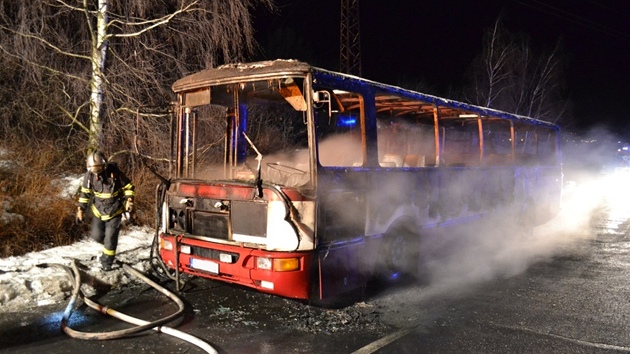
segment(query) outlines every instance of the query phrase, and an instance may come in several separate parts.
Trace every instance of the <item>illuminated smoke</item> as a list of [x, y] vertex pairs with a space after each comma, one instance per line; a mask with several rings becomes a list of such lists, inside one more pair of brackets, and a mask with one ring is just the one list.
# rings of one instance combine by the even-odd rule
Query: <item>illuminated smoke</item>
[[[595, 139], [577, 139], [565, 143], [563, 149], [565, 174], [561, 212], [552, 220], [535, 228], [533, 235], [526, 237], [517, 233], [510, 218], [499, 216], [484, 221], [457, 227], [422, 230], [423, 241], [422, 250], [426, 257], [430, 283], [422, 289], [422, 297], [442, 294], [456, 288], [460, 290], [485, 281], [511, 277], [522, 273], [535, 263], [551, 261], [554, 256], [581, 251], [581, 247], [595, 237], [597, 232], [614, 233], [627, 219], [630, 214], [630, 187], [624, 186], [630, 183], [630, 172], [611, 166], [616, 160], [616, 139], [598, 133]], [[362, 158], [361, 143], [356, 137], [336, 136], [319, 143], [320, 158], [324, 166], [347, 166], [351, 172], [353, 166], [360, 166]], [[394, 210], [399, 207], [401, 202], [397, 196], [422, 197], [423, 190], [409, 190], [409, 183], [403, 179], [393, 179], [377, 186], [377, 190], [370, 191], [371, 205], [377, 205], [383, 209]], [[366, 212], [354, 206], [360, 206], [361, 200], [352, 205], [346, 196], [340, 195], [337, 204], [325, 206], [336, 215], [337, 221], [356, 228]], [[265, 155], [263, 167], [263, 180], [274, 182], [274, 174], [264, 166], [265, 162], [278, 162], [307, 170], [307, 159], [306, 150], [289, 154]], [[353, 187], [361, 181], [360, 174], [344, 174], [344, 182]], [[454, 194], [464, 193], [471, 187], [463, 183], [455, 183], [450, 187]], [[427, 214], [428, 204], [416, 198], [414, 203], [420, 214]], [[608, 216], [602, 220], [600, 215], [603, 207], [607, 208]], [[427, 218], [426, 223], [436, 222], [437, 218]], [[256, 166], [253, 161], [249, 161], [250, 167]], [[222, 166], [211, 170], [222, 171]], [[390, 219], [381, 221], [384, 226]]]
[[320, 163], [325, 166], [361, 166], [363, 161], [360, 137], [348, 135], [338, 135], [326, 139], [326, 140], [319, 143], [319, 149]]
[[430, 282], [424, 296], [436, 295], [455, 289], [462, 289], [480, 282], [509, 277], [523, 273], [534, 263], [552, 261], [554, 256], [581, 253], [599, 233], [616, 233], [626, 231], [618, 229], [624, 226], [630, 216], [630, 170], [618, 158], [616, 150], [617, 141], [611, 137], [599, 134], [597, 138], [583, 139], [566, 145], [564, 150], [565, 162], [565, 175], [561, 210], [554, 219], [535, 228], [532, 236], [526, 237], [514, 233], [514, 226], [498, 217], [483, 223], [448, 230], [444, 229], [429, 237], [427, 249], [429, 261], [427, 265], [430, 272]]

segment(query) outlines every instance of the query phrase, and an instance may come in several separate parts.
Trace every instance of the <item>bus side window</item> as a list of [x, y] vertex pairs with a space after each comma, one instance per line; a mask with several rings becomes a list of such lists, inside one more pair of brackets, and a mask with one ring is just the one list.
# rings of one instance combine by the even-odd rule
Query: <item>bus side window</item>
[[428, 155], [430, 159], [435, 157], [435, 140], [433, 124], [418, 123], [414, 116], [392, 116], [387, 113], [377, 117], [377, 145], [379, 166], [387, 168], [410, 168], [425, 167], [426, 159]]
[[537, 133], [535, 128], [526, 127], [523, 129], [519, 129], [515, 131], [515, 162], [520, 165], [534, 166], [538, 164], [538, 148]]
[[469, 124], [465, 125], [455, 125], [447, 127], [443, 131], [443, 142], [441, 159], [443, 159], [442, 163], [454, 167], [473, 166], [479, 164], [479, 142], [478, 133], [476, 125]]
[[483, 125], [484, 129], [483, 146], [484, 150], [482, 162], [484, 166], [506, 166], [512, 164], [512, 142], [509, 124], [487, 123]]
[[[316, 111], [317, 127], [318, 155], [319, 162], [322, 166], [339, 167], [362, 167], [365, 159], [363, 151], [361, 125], [360, 116], [362, 107], [360, 105], [352, 107], [344, 107], [343, 111], [333, 109], [332, 112], [322, 109]], [[359, 102], [360, 98], [358, 94], [349, 92], [335, 94], [338, 99], [353, 102]]]

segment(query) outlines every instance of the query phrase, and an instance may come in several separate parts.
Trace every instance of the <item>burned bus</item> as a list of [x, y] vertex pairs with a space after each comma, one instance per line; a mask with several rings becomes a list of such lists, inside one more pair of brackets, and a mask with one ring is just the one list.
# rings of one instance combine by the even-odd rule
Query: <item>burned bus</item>
[[158, 222], [156, 252], [163, 268], [176, 278], [187, 274], [240, 285], [284, 297], [319, 302], [360, 289], [373, 277], [414, 276], [422, 272], [420, 241], [426, 232], [500, 212], [514, 219], [514, 232], [525, 233], [558, 213], [562, 185], [558, 126], [544, 121], [450, 100], [315, 67], [293, 59], [252, 63], [232, 64], [202, 71], [178, 80], [172, 87], [178, 98], [173, 125], [171, 177], [158, 188]]

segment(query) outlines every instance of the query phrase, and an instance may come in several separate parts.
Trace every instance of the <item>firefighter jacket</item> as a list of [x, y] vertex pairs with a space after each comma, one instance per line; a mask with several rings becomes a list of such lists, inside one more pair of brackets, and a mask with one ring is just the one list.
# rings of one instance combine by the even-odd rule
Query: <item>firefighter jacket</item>
[[133, 185], [126, 175], [118, 168], [116, 164], [109, 163], [103, 171], [98, 174], [87, 171], [84, 177], [79, 196], [79, 205], [82, 210], [86, 210], [89, 204], [91, 204], [91, 210], [94, 216], [104, 221], [109, 220], [123, 213], [124, 209], [124, 202], [129, 198], [133, 198], [135, 194]]

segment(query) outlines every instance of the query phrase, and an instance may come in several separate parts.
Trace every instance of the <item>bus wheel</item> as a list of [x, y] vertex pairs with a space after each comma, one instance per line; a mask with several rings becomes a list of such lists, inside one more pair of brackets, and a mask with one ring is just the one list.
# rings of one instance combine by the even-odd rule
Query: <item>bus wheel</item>
[[381, 257], [383, 260], [383, 265], [381, 275], [389, 282], [404, 282], [416, 279], [419, 263], [418, 235], [403, 225], [398, 225], [391, 229], [385, 234]]

